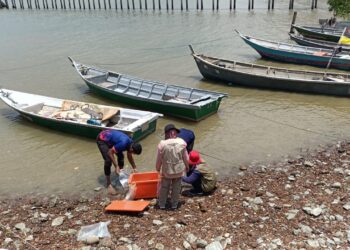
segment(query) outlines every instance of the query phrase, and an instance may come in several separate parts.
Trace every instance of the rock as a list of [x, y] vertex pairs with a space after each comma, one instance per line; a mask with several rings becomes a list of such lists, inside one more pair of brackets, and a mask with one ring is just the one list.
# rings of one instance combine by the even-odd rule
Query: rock
[[89, 236], [88, 236], [85, 242], [86, 244], [90, 245], [95, 244], [99, 242], [99, 237], [95, 235], [91, 235]]
[[91, 250], [91, 246], [84, 246], [80, 249], [83, 250]]
[[16, 229], [22, 231], [26, 228], [25, 223], [17, 223], [15, 226]]
[[344, 209], [348, 211], [349, 209], [350, 211], [350, 202], [346, 203], [343, 207]]
[[202, 239], [198, 239], [197, 238], [196, 243], [197, 248], [204, 248], [208, 245], [207, 241], [206, 241]]
[[147, 244], [148, 246], [152, 246], [154, 244], [154, 240], [152, 239], [150, 240], [148, 240]]
[[82, 206], [75, 208], [75, 211], [78, 212], [87, 212], [89, 210], [88, 206], [84, 205], [85, 206]]
[[10, 238], [5, 238], [5, 239], [3, 243], [4, 247], [6, 247], [14, 241]]
[[305, 161], [304, 164], [305, 167], [312, 167], [315, 165], [313, 163], [309, 161]]
[[155, 206], [157, 203], [157, 199], [152, 199], [150, 202], [150, 206]]
[[26, 241], [32, 241], [34, 239], [33, 235], [30, 235], [26, 237], [25, 240]]
[[292, 188], [293, 187], [289, 184], [286, 184], [284, 188], [287, 190]]
[[49, 207], [52, 208], [56, 206], [58, 202], [58, 197], [56, 196], [52, 198], [49, 202]]
[[77, 234], [77, 230], [73, 229], [68, 229], [67, 233], [70, 235], [76, 235]]
[[350, 243], [350, 230], [348, 230], [347, 233], [347, 242]]
[[132, 243], [132, 240], [129, 239], [125, 237], [121, 237], [120, 236], [119, 241], [130, 244]]
[[340, 182], [336, 182], [332, 184], [331, 187], [333, 188], [337, 188], [338, 189], [342, 187], [340, 186], [342, 186]]
[[159, 226], [163, 224], [163, 222], [159, 220], [154, 220], [152, 221], [153, 225], [155, 225]]
[[290, 181], [295, 181], [296, 180], [295, 176], [291, 175], [288, 177], [289, 182]]
[[51, 226], [55, 227], [58, 226], [62, 225], [64, 221], [64, 217], [62, 216], [60, 216], [56, 218], [52, 221]]
[[313, 239], [309, 239], [308, 238], [307, 243], [311, 248], [319, 248], [320, 246], [318, 240]]
[[205, 247], [205, 250], [222, 250], [224, 249], [221, 244], [220, 242], [216, 241], [215, 241], [211, 243]]
[[247, 169], [247, 167], [242, 165], [242, 166], [239, 167], [239, 170], [244, 171], [248, 170]]
[[187, 233], [186, 240], [186, 241], [190, 243], [191, 244], [193, 244], [197, 239], [197, 237], [191, 233], [189, 233], [188, 235]]
[[98, 187], [94, 188], [95, 193], [96, 192], [99, 192], [102, 188], [103, 187]]
[[289, 210], [287, 214], [286, 212], [286, 216], [288, 220], [290, 220], [294, 219], [297, 214], [299, 211], [300, 210], [294, 209], [293, 210]]
[[124, 229], [126, 229], [130, 228], [130, 224], [124, 224], [123, 228], [124, 226]]
[[338, 221], [344, 221], [344, 217], [338, 214], [336, 216], [335, 214], [335, 219]]
[[184, 242], [183, 240], [183, 245], [184, 249], [188, 249], [186, 250], [192, 249], [191, 244], [185, 240]]
[[73, 218], [74, 217], [70, 212], [66, 212], [68, 213], [65, 213], [65, 215], [69, 220]]
[[311, 234], [313, 230], [312, 229], [312, 228], [306, 225], [300, 224], [299, 227], [303, 233], [307, 234]]
[[319, 206], [314, 208], [309, 207], [305, 206], [304, 208], [303, 206], [303, 211], [306, 213], [315, 217], [317, 217], [323, 213], [323, 209], [320, 207]]
[[263, 204], [263, 200], [259, 197], [255, 197], [257, 198], [254, 198], [253, 203], [257, 205], [259, 205]]
[[165, 248], [163, 244], [159, 243], [158, 242], [155, 246], [155, 249], [160, 250], [164, 250]]
[[234, 191], [233, 193], [233, 189], [228, 189], [226, 193], [226, 195], [230, 195], [229, 196], [233, 195]]

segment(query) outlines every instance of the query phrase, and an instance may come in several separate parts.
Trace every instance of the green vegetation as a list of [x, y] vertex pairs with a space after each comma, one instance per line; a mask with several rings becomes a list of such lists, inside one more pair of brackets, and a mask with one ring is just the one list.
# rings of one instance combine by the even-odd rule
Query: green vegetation
[[335, 16], [337, 16], [345, 18], [349, 18], [350, 16], [350, 0], [328, 0], [329, 8], [330, 11], [333, 11]]

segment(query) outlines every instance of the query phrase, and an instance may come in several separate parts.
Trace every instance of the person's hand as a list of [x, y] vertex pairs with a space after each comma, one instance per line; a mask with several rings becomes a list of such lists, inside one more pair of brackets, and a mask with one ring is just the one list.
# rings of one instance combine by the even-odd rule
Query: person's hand
[[132, 173], [137, 173], [138, 172], [136, 168], [132, 168]]
[[120, 168], [118, 167], [115, 168], [115, 172], [118, 176], [120, 173]]

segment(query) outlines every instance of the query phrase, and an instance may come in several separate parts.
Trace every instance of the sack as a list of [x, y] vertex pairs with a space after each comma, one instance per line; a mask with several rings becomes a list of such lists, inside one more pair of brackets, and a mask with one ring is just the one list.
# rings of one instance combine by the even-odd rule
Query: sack
[[205, 192], [210, 192], [214, 190], [216, 188], [217, 180], [216, 174], [209, 168], [207, 164], [203, 163], [197, 165], [197, 169], [201, 174], [202, 175], [201, 184], [202, 190]]

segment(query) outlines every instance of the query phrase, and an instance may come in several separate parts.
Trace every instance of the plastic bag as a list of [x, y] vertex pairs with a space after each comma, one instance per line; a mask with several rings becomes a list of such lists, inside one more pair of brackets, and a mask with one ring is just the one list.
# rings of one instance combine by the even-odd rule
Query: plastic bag
[[112, 237], [111, 236], [108, 230], [108, 225], [109, 225], [111, 221], [106, 221], [108, 222], [101, 222], [94, 224], [86, 226], [82, 226], [79, 232], [78, 231], [77, 240], [80, 241], [84, 241], [88, 239], [88, 237], [95, 236], [96, 236], [100, 238], [109, 237]]
[[135, 196], [136, 190], [136, 184], [130, 184], [129, 187], [128, 193], [126, 194], [125, 199], [126, 200], [133, 200]]
[[128, 184], [129, 174], [125, 172], [121, 172], [119, 175], [119, 181], [122, 186], [124, 189], [128, 188]]

